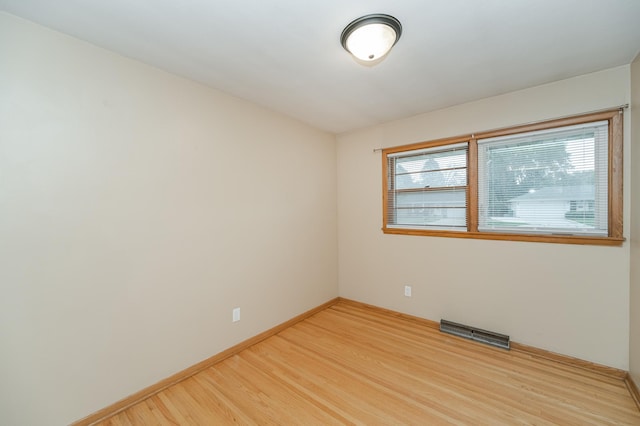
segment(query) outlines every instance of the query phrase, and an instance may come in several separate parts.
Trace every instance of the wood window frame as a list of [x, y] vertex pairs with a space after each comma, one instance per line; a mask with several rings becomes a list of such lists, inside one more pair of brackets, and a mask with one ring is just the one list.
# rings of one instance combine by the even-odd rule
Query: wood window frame
[[[383, 220], [382, 231], [386, 234], [392, 234], [515, 241], [591, 245], [620, 246], [624, 242], [623, 231], [623, 111], [619, 109], [575, 116], [466, 135], [382, 149], [382, 186]], [[504, 233], [498, 232], [478, 232], [478, 151], [477, 140], [588, 123], [598, 121], [608, 121], [608, 236], [602, 236]], [[455, 231], [388, 227], [389, 185], [388, 155], [396, 153], [456, 144], [468, 142], [467, 181], [467, 231]]]

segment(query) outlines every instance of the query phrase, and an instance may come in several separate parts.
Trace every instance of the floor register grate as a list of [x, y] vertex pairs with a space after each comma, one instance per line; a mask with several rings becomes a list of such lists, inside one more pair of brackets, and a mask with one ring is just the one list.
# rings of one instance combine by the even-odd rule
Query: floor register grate
[[510, 340], [509, 336], [489, 331], [476, 328], [442, 319], [440, 322], [440, 331], [446, 333], [469, 339], [504, 349], [510, 349]]

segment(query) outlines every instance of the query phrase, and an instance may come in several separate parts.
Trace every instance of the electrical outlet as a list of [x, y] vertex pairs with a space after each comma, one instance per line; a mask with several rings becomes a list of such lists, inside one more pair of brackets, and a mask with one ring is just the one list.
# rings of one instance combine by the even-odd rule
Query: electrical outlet
[[407, 285], [404, 288], [404, 296], [408, 297], [412, 297], [412, 287]]
[[232, 312], [232, 322], [236, 322], [240, 321], [240, 308], [238, 307], [239, 308], [234, 308]]

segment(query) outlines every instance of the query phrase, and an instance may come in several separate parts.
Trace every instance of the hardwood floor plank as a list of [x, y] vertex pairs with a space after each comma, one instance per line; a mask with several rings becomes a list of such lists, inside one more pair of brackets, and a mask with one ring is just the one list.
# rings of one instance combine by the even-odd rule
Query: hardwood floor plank
[[148, 408], [151, 415], [149, 418], [145, 419], [146, 420], [140, 424], [146, 425], [149, 424], [156, 425], [160, 425], [175, 426], [179, 424], [173, 420], [165, 415], [161, 408], [157, 405], [153, 397], [151, 397], [146, 400], [140, 403], [139, 405], [144, 405]]
[[[442, 335], [439, 330], [439, 324], [432, 321], [414, 318], [403, 314], [391, 315], [387, 314], [385, 310], [376, 307], [373, 311], [356, 302], [354, 307], [352, 300], [345, 303], [340, 303], [331, 307], [332, 310], [375, 323], [382, 327], [386, 327], [391, 323], [395, 324], [394, 327], [402, 326], [403, 323], [416, 323], [424, 326], [417, 329], [424, 333], [431, 333], [431, 335]], [[626, 377], [626, 373], [624, 374], [617, 370], [611, 369], [603, 373], [599, 373], [590, 368], [592, 365], [583, 361], [582, 364], [591, 366], [589, 368], [581, 369], [577, 369], [573, 366], [559, 363], [555, 360], [547, 360], [552, 362], [547, 363], [555, 368], [564, 369], [572, 374], [584, 374], [596, 378], [618, 384], [618, 379]], [[517, 354], [521, 359], [543, 361], [544, 357], [536, 356], [520, 351], [512, 351], [508, 353]], [[457, 337], [445, 335], [442, 341], [450, 343], [460, 341]], [[493, 348], [485, 346], [478, 346], [479, 350], [484, 352], [493, 350]], [[609, 372], [614, 370], [618, 377], [613, 377]], [[404, 328], [402, 329], [411, 332], [412, 328]]]
[[[451, 347], [442, 347], [452, 356], [444, 359], [451, 368], [455, 364], [461, 367], [474, 368], [480, 372], [491, 372], [501, 375], [497, 378], [501, 380], [507, 377], [516, 378], [522, 381], [532, 381], [531, 386], [555, 387], [555, 390], [565, 392], [575, 391], [575, 395], [581, 395], [581, 389], [569, 386], [563, 381], [569, 377], [573, 382], [578, 378], [582, 377], [582, 374], [570, 376], [562, 370], [560, 374], [554, 370], [552, 375], [550, 369], [554, 363], [546, 363], [545, 368], [539, 367], [537, 371], [544, 380], [535, 375], [531, 377], [532, 364], [529, 360], [525, 370], [522, 363], [509, 352], [482, 345], [476, 348], [468, 347], [474, 352], [461, 352]], [[377, 346], [382, 347], [391, 336], [390, 334], [384, 334], [384, 330], [378, 326], [374, 329], [381, 336], [377, 337], [373, 334], [374, 328], [367, 329], [367, 324], [350, 322], [347, 317], [340, 325], [323, 320], [324, 328], [321, 334], [333, 333], [332, 329], [349, 330], [349, 334], [342, 338], [351, 341], [357, 341], [362, 334], [370, 333], [368, 340], [375, 340], [379, 342]], [[431, 344], [423, 348], [419, 346], [420, 339], [410, 335], [404, 343], [408, 344], [399, 350], [398, 341], [387, 351], [389, 355], [400, 352], [405, 354], [415, 352], [424, 356], [411, 360], [419, 365], [424, 361], [434, 358], [434, 352]], [[613, 397], [626, 394], [625, 390], [620, 388], [618, 379], [607, 380], [608, 386], [601, 386], [598, 398], [594, 398], [592, 403], [602, 402], [603, 396], [607, 396], [607, 391], [613, 391]], [[508, 371], [503, 366], [505, 357], [513, 358]], [[481, 359], [476, 356], [480, 350], [490, 356], [485, 359]], [[398, 339], [402, 338], [401, 332], [396, 331], [393, 335]], [[489, 375], [485, 375], [483, 379], [489, 379]], [[602, 378], [596, 375], [599, 382]], [[444, 363], [440, 367], [448, 367]], [[479, 366], [486, 367], [480, 370]], [[312, 320], [310, 324], [316, 324]]]
[[128, 415], [128, 419], [132, 425], [136, 425], [144, 423], [146, 419], [153, 418], [154, 416], [147, 404], [139, 404], [124, 412]]
[[[487, 403], [482, 398], [486, 389], [480, 387], [476, 388], [481, 391], [476, 398], [472, 399], [467, 396], [470, 384], [463, 381], [458, 383], [455, 388], [451, 376], [443, 373], [436, 373], [428, 376], [424, 376], [414, 368], [410, 367], [411, 361], [396, 365], [386, 364], [375, 359], [367, 359], [347, 353], [328, 353], [326, 348], [322, 349], [323, 343], [313, 349], [316, 344], [312, 343], [307, 347], [317, 353], [324, 351], [322, 356], [331, 358], [335, 363], [343, 363], [363, 377], [376, 381], [386, 389], [393, 389], [396, 382], [402, 382], [411, 393], [400, 390], [395, 391], [452, 418], [460, 420], [464, 424], [472, 424], [472, 419], [479, 415], [485, 418], [492, 418], [496, 425], [502, 418], [502, 424], [514, 424], [514, 417], [512, 413], [502, 410], [493, 399]], [[362, 352], [371, 355], [372, 348], [363, 348]], [[526, 418], [525, 413], [519, 413], [519, 417]], [[356, 363], [359, 367], [353, 367]]]
[[103, 426], [231, 424], [252, 425], [333, 425], [411, 424], [420, 425], [640, 425], [640, 411], [616, 369], [600, 368], [589, 369], [589, 363], [575, 365], [531, 352], [502, 350], [441, 333], [435, 323], [352, 302], [339, 302], [202, 371], [99, 423]]
[[200, 376], [195, 376], [185, 381], [185, 386], [193, 397], [202, 405], [213, 411], [214, 409], [221, 418], [220, 424], [231, 424], [258, 425], [249, 416], [245, 415], [243, 411], [236, 406], [213, 386]]
[[[567, 383], [558, 382], [557, 373], [543, 370], [539, 372], [542, 377], [537, 374], [529, 377], [525, 374], [516, 373], [514, 377], [518, 379], [518, 386], [528, 386], [528, 399], [537, 398], [543, 404], [547, 394], [569, 399], [575, 398], [579, 401], [584, 398], [583, 387], [566, 386]], [[441, 369], [449, 371], [464, 370], [467, 380], [475, 375], [466, 371], [477, 370], [481, 372], [493, 369], [494, 358], [500, 358], [511, 357], [511, 352], [482, 345], [481, 350], [491, 356], [481, 361], [477, 356], [479, 351], [473, 350], [471, 362], [465, 360], [451, 348], [447, 348], [447, 353], [455, 356], [443, 358], [447, 361], [453, 361], [456, 365], [440, 365]], [[375, 333], [383, 333], [378, 325], [375, 329], [365, 330], [366, 325], [360, 324], [356, 330], [356, 324], [347, 322], [343, 324], [328, 321], [323, 317], [322, 325], [326, 327], [318, 335], [325, 335], [336, 329], [344, 333], [343, 341], [355, 341], [363, 334], [369, 333], [375, 341]], [[592, 418], [587, 409], [603, 409], [608, 406], [608, 402], [603, 400], [603, 396], [608, 395], [600, 393], [597, 398], [593, 398], [575, 406], [574, 410], [579, 424], [589, 424], [587, 422], [594, 422], [599, 425], [600, 420]], [[410, 346], [398, 346], [398, 339], [391, 351], [400, 352], [404, 354], [413, 353], [420, 340], [414, 337], [410, 342]], [[452, 337], [454, 340], [462, 342], [466, 346], [479, 344]], [[501, 376], [497, 384], [501, 389], [507, 384]], [[377, 342], [377, 347], [384, 347], [386, 338]], [[413, 358], [412, 362], [419, 366], [424, 360]], [[477, 369], [475, 364], [483, 362], [487, 368]], [[629, 412], [638, 411], [629, 404], [626, 408]], [[512, 375], [515, 370], [506, 370], [502, 368], [505, 374]], [[482, 380], [491, 381], [491, 376], [483, 375]], [[308, 324], [315, 324], [321, 318], [317, 317]], [[321, 314], [327, 316], [332, 314], [329, 310]], [[624, 394], [624, 390], [619, 388], [619, 382], [617, 382], [618, 390]], [[565, 406], [565, 413], [568, 414], [570, 408]], [[428, 351], [429, 347], [425, 347], [422, 351]], [[517, 387], [511, 391], [519, 391]], [[457, 354], [459, 359], [454, 359]], [[513, 368], [513, 363], [508, 365]], [[581, 378], [581, 373], [576, 377]], [[574, 380], [568, 384], [576, 382]]]
[[[519, 354], [489, 347], [470, 346], [469, 349], [481, 351], [490, 356], [482, 360], [472, 352], [459, 350], [458, 346], [442, 345], [434, 349], [431, 343], [428, 347], [421, 350], [427, 358], [417, 360], [418, 364], [429, 359], [434, 359], [434, 354], [432, 350], [446, 350], [450, 356], [441, 361], [431, 361], [430, 365], [437, 365], [442, 368], [450, 368], [457, 365], [466, 371], [470, 368], [483, 375], [483, 379], [490, 379], [489, 373], [499, 374], [495, 380], [503, 380], [507, 378], [518, 381], [518, 386], [542, 387], [540, 391], [553, 386], [557, 392], [574, 392], [567, 397], [578, 396], [584, 396], [581, 389], [571, 385], [583, 376], [582, 372], [571, 374], [563, 367], [559, 370], [555, 369], [555, 364], [544, 360], [537, 366], [528, 360], [523, 365], [523, 360], [519, 359]], [[589, 402], [593, 404], [606, 403], [612, 398], [614, 399], [626, 394], [625, 390], [620, 388], [618, 379], [604, 378], [604, 383], [599, 386], [599, 394]], [[600, 374], [587, 375], [602, 383], [603, 378]], [[501, 367], [506, 359], [510, 361], [508, 371]], [[347, 339], [357, 339], [357, 336], [348, 336]], [[410, 341], [420, 340], [413, 337], [409, 337]], [[451, 340], [461, 340], [452, 336]], [[406, 349], [399, 352], [407, 353]], [[505, 383], [499, 383], [501, 388]], [[568, 387], [566, 380], [570, 380]], [[531, 376], [532, 371], [537, 373]], [[360, 329], [360, 334], [364, 331]]]
[[[161, 424], [180, 425], [188, 424], [187, 421], [174, 406], [173, 402], [169, 401], [169, 393], [159, 393], [149, 398], [146, 402], [153, 405], [157, 409], [156, 413], [159, 413], [163, 419]], [[153, 422], [148, 424], [154, 424]]]
[[282, 355], [282, 359], [304, 379], [314, 381], [322, 388], [323, 392], [336, 395], [336, 403], [344, 409], [356, 414], [362, 421], [373, 415], [365, 424], [376, 424], [385, 419], [395, 418], [399, 422], [408, 424], [417, 417], [423, 417], [431, 413], [433, 418], [437, 418], [451, 422], [455, 420], [427, 407], [418, 407], [414, 400], [398, 394], [374, 381], [362, 376], [356, 369], [346, 368], [341, 364], [310, 350], [291, 343], [284, 339], [275, 339], [270, 344], [268, 350], [270, 355], [275, 348]]
[[[341, 407], [348, 395], [344, 395], [341, 399], [332, 392], [327, 392], [326, 386], [319, 385], [308, 377], [299, 374], [299, 369], [294, 367], [298, 364], [289, 360], [276, 359], [270, 356], [274, 348], [269, 347], [269, 351], [265, 353], [260, 352], [260, 347], [250, 349], [242, 356], [262, 371], [267, 371], [272, 380], [281, 382], [302, 397], [308, 400], [321, 409], [327, 412], [341, 424], [361, 424], [371, 413], [359, 410], [357, 417], [350, 413], [344, 411]], [[311, 364], [310, 360], [305, 359], [305, 365]]]

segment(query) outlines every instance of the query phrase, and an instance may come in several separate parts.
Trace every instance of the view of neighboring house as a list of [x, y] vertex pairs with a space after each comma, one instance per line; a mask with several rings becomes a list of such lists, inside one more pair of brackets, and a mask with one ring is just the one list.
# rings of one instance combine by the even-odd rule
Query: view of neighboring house
[[466, 194], [464, 189], [451, 190], [433, 191], [424, 192], [420, 191], [404, 193], [398, 195], [396, 200], [397, 204], [397, 213], [396, 222], [402, 224], [427, 225], [434, 227], [462, 227], [466, 226]]
[[588, 227], [588, 221], [593, 220], [595, 209], [595, 190], [593, 185], [578, 185], [576, 186], [561, 186], [545, 187], [538, 190], [533, 190], [527, 193], [511, 199], [510, 204], [514, 217], [530, 223], [541, 223], [561, 222], [565, 224], [575, 218], [575, 226], [582, 227]]

